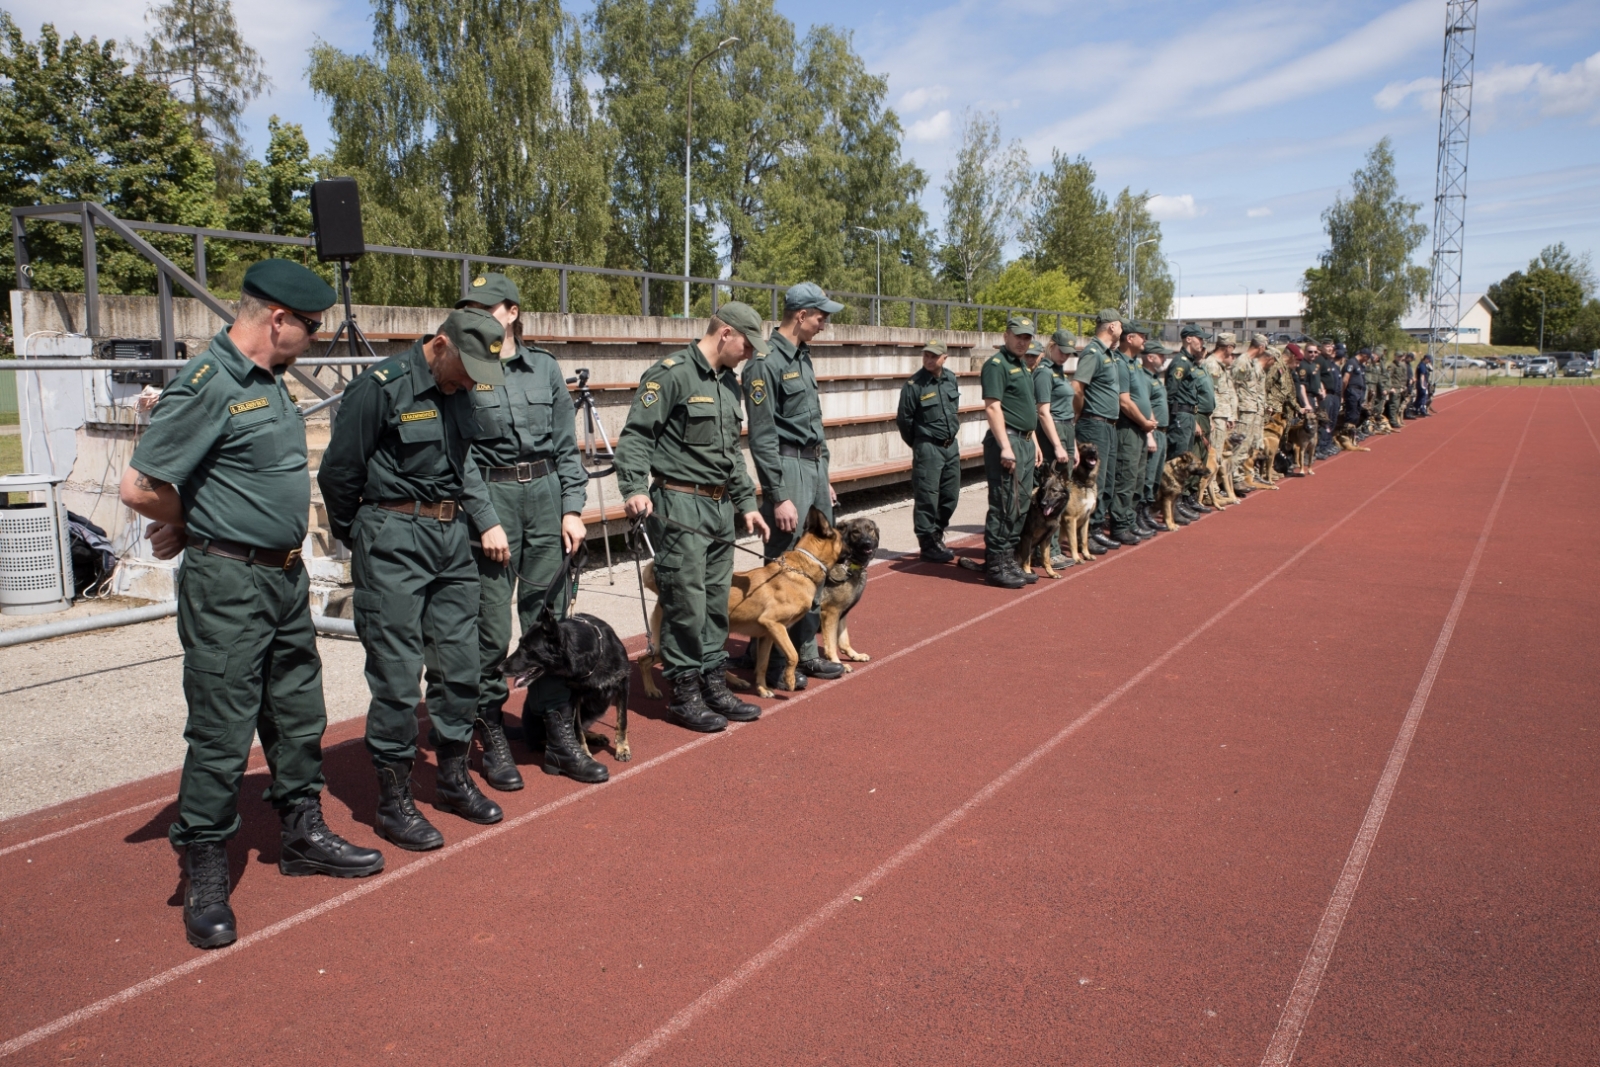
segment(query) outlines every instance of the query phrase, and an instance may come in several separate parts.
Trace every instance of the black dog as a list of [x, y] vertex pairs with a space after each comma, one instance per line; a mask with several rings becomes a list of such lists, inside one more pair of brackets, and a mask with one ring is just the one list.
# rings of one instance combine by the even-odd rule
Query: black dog
[[545, 751], [543, 770], [552, 775], [564, 774], [582, 782], [604, 782], [609, 776], [607, 770], [591, 757], [588, 742], [604, 743], [602, 738], [586, 730], [613, 704], [617, 707], [617, 729], [614, 750], [617, 760], [626, 762], [632, 757], [627, 738], [627, 706], [632, 665], [619, 638], [605, 621], [583, 613], [559, 620], [548, 610], [540, 623], [524, 634], [517, 649], [505, 662], [504, 671], [524, 685], [544, 675], [562, 681], [572, 692], [574, 702], [565, 709], [555, 709], [544, 714]]

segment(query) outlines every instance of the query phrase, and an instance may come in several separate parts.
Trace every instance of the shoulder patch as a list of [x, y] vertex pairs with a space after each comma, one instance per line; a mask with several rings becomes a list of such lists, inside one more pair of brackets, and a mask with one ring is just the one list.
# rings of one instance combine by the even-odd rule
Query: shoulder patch
[[647, 384], [646, 388], [642, 391], [639, 397], [640, 402], [643, 407], [648, 408], [658, 401], [660, 397], [660, 387], [658, 383], [651, 382]]
[[399, 359], [392, 359], [379, 364], [372, 369], [373, 376], [382, 383], [387, 384], [399, 378], [403, 372], [404, 364]]
[[672, 367], [676, 364], [676, 360], [670, 356], [661, 360], [661, 365], [668, 368]]
[[992, 356], [988, 362], [992, 364], [999, 364], [1001, 361], [1000, 356], [996, 355]]
[[764, 379], [757, 378], [752, 380], [750, 387], [749, 396], [752, 403], [758, 405], [762, 404], [767, 397], [766, 384]]
[[406, 423], [439, 418], [439, 413], [437, 409], [430, 408], [416, 411], [402, 412], [400, 415], [400, 422]]
[[190, 376], [188, 380], [188, 385], [197, 385], [207, 378], [214, 371], [214, 365], [209, 361], [200, 365]]
[[229, 407], [229, 413], [233, 416], [270, 406], [270, 399], [264, 396], [232, 404]]

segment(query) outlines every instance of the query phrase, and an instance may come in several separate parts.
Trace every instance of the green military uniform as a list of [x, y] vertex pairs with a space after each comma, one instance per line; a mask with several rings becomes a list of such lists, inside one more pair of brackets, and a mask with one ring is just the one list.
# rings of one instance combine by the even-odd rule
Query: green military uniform
[[[1097, 451], [1098, 463], [1096, 472], [1097, 504], [1090, 524], [1095, 531], [1104, 529], [1109, 520], [1117, 460], [1116, 422], [1120, 416], [1120, 393], [1127, 391], [1117, 368], [1118, 360], [1097, 337], [1090, 339], [1080, 356], [1073, 380], [1083, 386], [1084, 401], [1075, 429], [1078, 444], [1092, 444]], [[1117, 321], [1114, 312], [1108, 321]], [[1101, 319], [1107, 319], [1103, 311]]]
[[[1047, 374], [1046, 383], [1051, 417], [1063, 448], [1071, 459], [1075, 449], [1076, 423], [1073, 408], [1074, 390], [1072, 386], [1072, 374], [1063, 366], [1075, 338], [1059, 330], [1055, 338], [1062, 362], [1058, 362], [1046, 354], [1041, 357], [1039, 366]], [[1059, 547], [1060, 532], [1059, 525], [1052, 527], [1048, 549], [1053, 558], [1061, 555]], [[1042, 440], [1040, 446], [1041, 469], [1046, 465]], [[1069, 557], [1065, 563], [1072, 564]]]
[[[1124, 413], [1116, 422], [1116, 471], [1110, 517], [1113, 534], [1134, 531], [1137, 524], [1135, 510], [1145, 477], [1147, 451], [1146, 432]], [[1151, 417], [1152, 411], [1148, 386], [1149, 378], [1139, 366], [1136, 358], [1120, 352], [1116, 355], [1119, 377], [1138, 411], [1147, 419]]]
[[1403, 417], [1406, 394], [1410, 385], [1409, 367], [1403, 361], [1391, 355], [1385, 358], [1386, 383], [1388, 388], [1388, 396], [1384, 414], [1392, 427], [1398, 429], [1403, 428]]
[[[999, 400], [1010, 447], [1015, 460], [1014, 470], [1008, 474], [1001, 465], [1001, 446], [990, 429], [983, 441], [984, 466], [988, 487], [988, 510], [985, 526], [986, 561], [991, 568], [1014, 559], [1033, 492], [1036, 461], [1034, 434], [1037, 428], [1039, 396], [1033, 375], [1023, 359], [1003, 347], [983, 363], [981, 374], [983, 401]], [[1022, 323], [1031, 332], [1031, 320], [1014, 319], [1013, 323]]]
[[[957, 377], [944, 367], [935, 376], [921, 367], [902, 388], [895, 421], [901, 437], [912, 448], [913, 522], [915, 536], [924, 549], [943, 543], [944, 534], [958, 504], [960, 491], [960, 391]], [[944, 346], [936, 342], [927, 349], [943, 356]]]
[[660, 653], [666, 677], [720, 671], [727, 658], [728, 592], [733, 570], [733, 547], [736, 516], [756, 509], [755, 495], [739, 445], [742, 417], [740, 384], [731, 370], [716, 370], [695, 344], [656, 363], [645, 372], [615, 447], [616, 476], [624, 499], [647, 493], [654, 507], [646, 528], [655, 552], [655, 572], [663, 615]]
[[[266, 798], [281, 811], [322, 792], [321, 739], [326, 723], [320, 664], [308, 598], [308, 575], [298, 556], [308, 529], [310, 493], [304, 421], [281, 379], [243, 355], [224, 330], [165, 387], [130, 462], [143, 475], [176, 486], [183, 503], [188, 538], [177, 580], [178, 634], [184, 652], [183, 685], [188, 711], [184, 735], [188, 746], [180, 783], [177, 818], [168, 831], [174, 846], [226, 841], [240, 828], [237, 800], [254, 735], [259, 731], [272, 777]], [[254, 554], [251, 549], [292, 556], [274, 566], [230, 556]]]
[[[467, 743], [478, 711], [481, 667], [477, 628], [480, 606], [480, 580], [462, 510], [477, 536], [501, 523], [469, 448], [478, 437], [498, 434], [479, 425], [468, 390], [446, 394], [435, 380], [423, 349], [432, 336], [355, 377], [345, 391], [318, 477], [333, 534], [352, 549], [355, 626], [366, 652], [365, 674], [371, 697], [366, 728], [366, 746], [379, 768], [415, 759], [416, 711], [426, 645], [434, 672], [427, 707], [436, 742]], [[498, 339], [502, 333], [499, 324], [482, 312], [456, 311], [446, 323], [488, 320], [480, 329]], [[496, 358], [494, 368], [497, 388], [505, 383]]]
[[1275, 351], [1272, 365], [1267, 369], [1264, 380], [1264, 405], [1262, 409], [1263, 421], [1281, 414], [1287, 415], [1300, 409], [1299, 389], [1300, 380], [1289, 357], [1281, 351]]
[[[1228, 431], [1227, 424], [1237, 418], [1237, 395], [1229, 369], [1223, 365], [1215, 350], [1202, 360], [1201, 366], [1207, 373], [1213, 387], [1212, 411], [1208, 420], [1210, 447], [1220, 455], [1225, 448]], [[1233, 335], [1226, 333], [1219, 335], [1218, 342], [1231, 343]]]
[[[1265, 375], [1252, 348], [1242, 356], [1237, 356], [1230, 370], [1235, 390], [1238, 428], [1244, 438], [1234, 456], [1233, 475], [1236, 481], [1242, 481], [1247, 461], [1253, 450], [1263, 445], [1264, 439]], [[1254, 334], [1251, 339], [1253, 345], [1265, 349], [1266, 337], [1261, 334]]]
[[1195, 446], [1195, 427], [1199, 390], [1195, 365], [1181, 348], [1173, 356], [1165, 371], [1165, 382], [1169, 407], [1168, 442], [1168, 454], [1174, 456], [1182, 452], [1192, 451]]
[[[1154, 434], [1157, 451], [1147, 454], [1145, 478], [1140, 503], [1147, 508], [1154, 506], [1161, 473], [1168, 454], [1169, 444], [1168, 433], [1171, 423], [1169, 392], [1162, 375], [1151, 373], [1141, 365], [1140, 372], [1146, 376], [1151, 413], [1157, 424]], [[1166, 354], [1165, 348], [1155, 348], [1155, 354]], [[1146, 352], [1152, 351], [1151, 345], [1147, 345]]]

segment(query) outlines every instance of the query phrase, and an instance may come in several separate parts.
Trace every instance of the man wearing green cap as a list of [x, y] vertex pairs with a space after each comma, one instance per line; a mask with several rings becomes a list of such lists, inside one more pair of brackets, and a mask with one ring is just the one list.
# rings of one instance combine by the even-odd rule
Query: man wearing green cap
[[946, 369], [947, 349], [942, 342], [933, 341], [922, 350], [922, 366], [903, 387], [895, 420], [902, 439], [912, 448], [913, 528], [921, 549], [921, 560], [947, 564], [955, 555], [944, 543], [944, 534], [958, 504], [960, 491], [960, 389], [958, 379]]
[[983, 441], [984, 468], [988, 487], [988, 511], [985, 526], [985, 572], [988, 583], [1006, 588], [1020, 588], [1038, 576], [1025, 574], [1014, 558], [1032, 496], [1036, 463], [1035, 432], [1038, 424], [1039, 398], [1035, 381], [1025, 359], [1035, 328], [1031, 317], [1013, 314], [1008, 320], [1001, 349], [983, 363], [981, 370], [982, 393], [988, 430]]
[[[1180, 330], [1180, 349], [1173, 354], [1165, 372], [1169, 411], [1167, 458], [1195, 450], [1202, 434], [1197, 428], [1198, 409], [1202, 388], [1199, 379], [1204, 374], [1196, 367], [1204, 352], [1205, 330], [1191, 323]], [[1187, 490], [1175, 506], [1175, 514], [1182, 513], [1185, 521], [1192, 521], [1201, 515]]]
[[[819, 285], [808, 282], [792, 285], [785, 293], [783, 318], [762, 351], [744, 367], [742, 382], [749, 422], [749, 447], [762, 491], [761, 513], [772, 531], [763, 551], [772, 559], [793, 548], [802, 535], [806, 513], [815, 506], [832, 522], [834, 496], [828, 477], [829, 454], [823, 428], [819, 391], [808, 344], [844, 306], [828, 298]], [[814, 609], [788, 630], [800, 659], [795, 683], [802, 689], [801, 675], [831, 680], [842, 676], [843, 666], [820, 657], [816, 639], [821, 620]], [[784, 664], [772, 662], [768, 683], [771, 687], [781, 675]]]
[[1119, 342], [1122, 331], [1122, 314], [1114, 309], [1100, 310], [1096, 320], [1096, 332], [1082, 352], [1073, 378], [1075, 394], [1074, 403], [1076, 437], [1079, 444], [1089, 443], [1095, 447], [1098, 459], [1096, 472], [1097, 504], [1090, 522], [1089, 551], [1096, 556], [1118, 548], [1121, 544], [1109, 537], [1108, 528], [1117, 461], [1116, 423], [1122, 412], [1122, 402], [1127, 399], [1127, 383], [1118, 370], [1119, 361], [1113, 350]]
[[[1072, 371], [1067, 368], [1068, 359], [1076, 359], [1076, 334], [1060, 326], [1045, 345], [1040, 364], [1048, 373], [1049, 418], [1053, 423], [1059, 443], [1070, 453], [1069, 461], [1074, 464], [1078, 461], [1073, 404], [1075, 393], [1072, 384]], [[1053, 528], [1048, 548], [1053, 568], [1060, 569], [1073, 564], [1071, 557], [1062, 555], [1059, 549], [1059, 528]]]
[[1164, 365], [1171, 353], [1158, 339], [1150, 339], [1145, 344], [1141, 359], [1141, 372], [1146, 376], [1150, 407], [1157, 428], [1153, 431], [1154, 450], [1148, 454], [1144, 479], [1135, 511], [1136, 527], [1142, 536], [1148, 532], [1155, 533], [1165, 529], [1164, 516], [1158, 517], [1154, 509], [1161, 471], [1167, 456], [1170, 415], [1168, 391], [1164, 381]]
[[661, 646], [657, 651], [673, 691], [667, 714], [672, 721], [697, 732], [717, 732], [732, 722], [758, 719], [760, 708], [737, 699], [726, 687], [724, 672], [736, 515], [742, 515], [747, 529], [768, 538], [772, 534], [758, 510], [739, 444], [741, 425], [741, 390], [733, 368], [766, 348], [760, 316], [744, 302], [730, 302], [719, 309], [699, 341], [655, 364], [644, 373], [614, 450], [617, 479], [630, 518], [647, 518], [646, 531], [655, 552], [654, 568], [662, 613]]
[[[567, 555], [583, 542], [586, 532], [582, 517], [588, 479], [575, 442], [575, 408], [556, 359], [545, 350], [520, 344], [520, 291], [505, 274], [489, 272], [475, 277], [457, 306], [488, 312], [507, 331], [500, 362], [506, 378], [504, 387], [477, 383], [469, 393], [479, 428], [470, 452], [509, 541], [510, 559], [504, 564], [489, 558], [478, 545], [472, 550], [480, 581], [478, 634], [481, 669], [475, 727], [483, 747], [483, 778], [495, 789], [514, 792], [524, 785], [504, 732], [503, 708], [509, 694], [502, 668], [510, 647], [513, 593], [521, 631], [528, 632], [547, 609], [560, 618], [566, 611], [566, 582], [544, 601]], [[524, 732], [531, 746], [544, 739], [543, 770], [585, 782], [605, 782], [609, 773], [578, 741], [570, 691], [559, 679], [546, 675], [531, 682], [523, 704]], [[427, 673], [429, 705], [439, 699], [439, 674], [431, 665]]]
[[152, 521], [145, 532], [158, 559], [184, 554], [177, 580], [178, 632], [182, 648], [187, 750], [170, 842], [185, 851], [184, 919], [187, 939], [200, 949], [224, 946], [237, 938], [225, 844], [239, 829], [238, 799], [254, 735], [260, 734], [272, 780], [266, 795], [282, 819], [279, 870], [286, 875], [368, 876], [383, 869], [382, 853], [348, 844], [327, 828], [319, 805], [323, 780], [321, 742], [326, 723], [321, 674], [301, 552], [308, 528], [310, 494], [304, 421], [283, 383], [282, 373], [307, 349], [336, 293], [324, 281], [299, 264], [273, 258], [248, 268], [235, 319], [164, 388], [121, 482], [121, 502]]
[[346, 388], [318, 477], [333, 534], [352, 550], [355, 627], [366, 652], [365, 674], [371, 695], [365, 741], [377, 769], [380, 793], [375, 822], [379, 835], [408, 851], [440, 848], [444, 837], [415, 807], [410, 778], [416, 754], [416, 714], [425, 655], [437, 675], [427, 706], [438, 762], [434, 807], [480, 824], [499, 822], [503, 810], [479, 791], [468, 770], [469, 747], [477, 714], [481, 666], [477, 633], [481, 585], [470, 542], [476, 531], [484, 557], [504, 566], [510, 545], [469, 448], [480, 432], [470, 397], [476, 385], [505, 386], [500, 356], [505, 334], [501, 324], [481, 310], [453, 310], [437, 332], [357, 376]]
[[1117, 352], [1119, 380], [1126, 383], [1127, 388], [1119, 399], [1121, 407], [1116, 424], [1116, 464], [1111, 511], [1111, 539], [1122, 545], [1136, 545], [1142, 540], [1137, 521], [1138, 501], [1142, 491], [1147, 458], [1153, 445], [1153, 432], [1156, 426], [1150, 402], [1148, 379], [1139, 364], [1149, 328], [1131, 319], [1124, 322]]

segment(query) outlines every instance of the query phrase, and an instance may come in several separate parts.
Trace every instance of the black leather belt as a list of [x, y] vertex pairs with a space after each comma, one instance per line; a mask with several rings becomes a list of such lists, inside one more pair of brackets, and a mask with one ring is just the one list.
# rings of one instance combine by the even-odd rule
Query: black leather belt
[[1080, 419], [1086, 419], [1093, 420], [1113, 425], [1115, 425], [1117, 420], [1101, 416], [1097, 414], [1085, 411], [1081, 414]]
[[941, 448], [949, 446], [954, 443], [956, 439], [954, 437], [942, 439], [934, 438], [925, 434], [919, 438], [924, 443], [931, 443]]
[[527, 483], [536, 478], [541, 478], [555, 471], [555, 464], [546, 458], [534, 461], [521, 463], [508, 467], [493, 467], [481, 468], [485, 480], [491, 482], [512, 482]]
[[822, 454], [822, 444], [814, 444], [801, 447], [787, 444], [780, 444], [780, 455], [784, 456], [814, 460], [820, 459]]
[[204, 554], [285, 570], [290, 570], [301, 561], [302, 549], [280, 550], [262, 549], [222, 539], [217, 539], [208, 542], [196, 541], [193, 546]]
[[1196, 413], [1196, 406], [1184, 404], [1171, 404], [1169, 407], [1171, 412], [1192, 414]]

